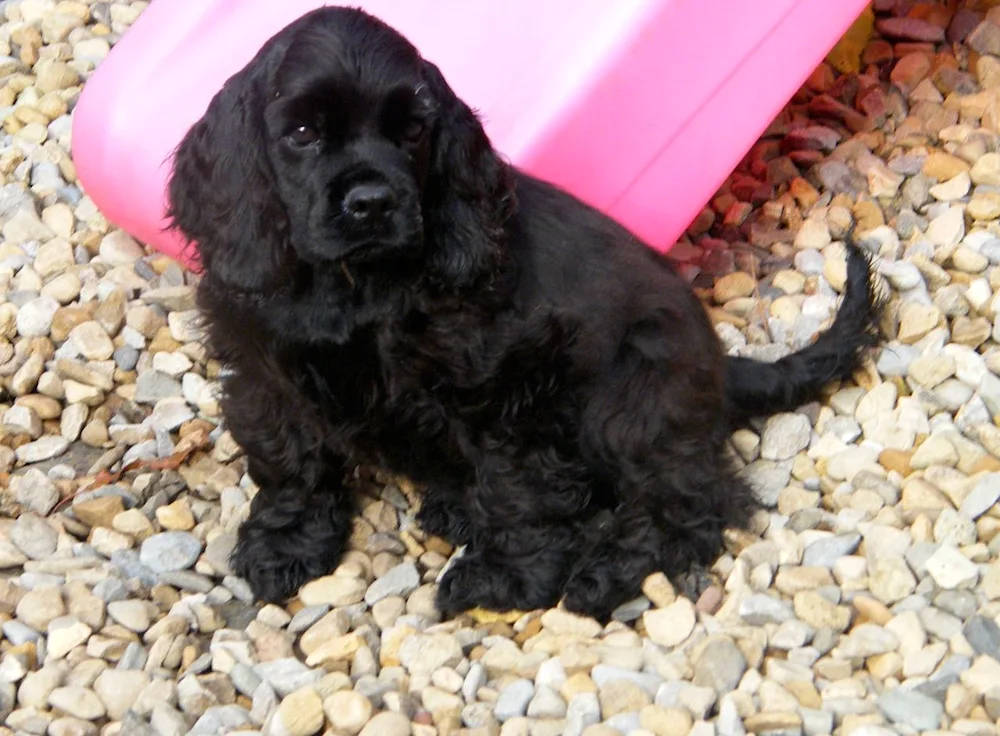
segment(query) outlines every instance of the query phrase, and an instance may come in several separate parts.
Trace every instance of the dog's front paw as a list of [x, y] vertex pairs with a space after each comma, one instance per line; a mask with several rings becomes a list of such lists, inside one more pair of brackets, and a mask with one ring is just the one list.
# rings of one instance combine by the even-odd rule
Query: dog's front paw
[[576, 571], [567, 582], [564, 589], [563, 604], [566, 609], [577, 614], [594, 618], [600, 621], [607, 621], [616, 607], [633, 597], [623, 590], [612, 576], [599, 569]]
[[417, 522], [426, 533], [439, 537], [456, 546], [467, 544], [471, 540], [472, 532], [471, 521], [464, 508], [459, 505], [455, 499], [447, 500], [430, 494], [422, 502], [416, 517]]
[[294, 596], [302, 585], [312, 579], [328, 573], [335, 565], [340, 555], [340, 547], [323, 547], [318, 549], [310, 546], [296, 530], [276, 530], [255, 528], [252, 522], [247, 522], [239, 531], [237, 544], [230, 559], [230, 564], [234, 573], [247, 581], [255, 598], [261, 602], [280, 603]]
[[513, 610], [525, 611], [551, 607], [558, 600], [558, 587], [549, 580], [543, 580], [533, 571], [521, 569], [506, 564], [501, 560], [488, 558], [480, 554], [472, 554], [456, 560], [440, 580], [437, 595], [437, 608], [444, 614], [456, 614], [475, 608], [499, 612]]
[[290, 559], [280, 566], [271, 566], [272, 561], [266, 566], [258, 565], [251, 556], [242, 556], [234, 552], [231, 563], [234, 573], [247, 581], [255, 599], [261, 602], [280, 604], [293, 597], [299, 587], [312, 577], [297, 560]]

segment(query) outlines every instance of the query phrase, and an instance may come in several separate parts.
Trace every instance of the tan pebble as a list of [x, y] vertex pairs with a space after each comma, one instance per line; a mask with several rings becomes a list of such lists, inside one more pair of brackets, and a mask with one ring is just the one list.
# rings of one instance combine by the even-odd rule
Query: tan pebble
[[360, 736], [409, 736], [411, 729], [409, 720], [403, 714], [387, 711], [383, 711], [372, 718], [360, 732]]
[[596, 685], [588, 674], [584, 672], [579, 672], [570, 675], [560, 688], [560, 693], [567, 702], [571, 701], [574, 696], [585, 693], [596, 693], [598, 689]]
[[794, 610], [797, 617], [815, 628], [829, 628], [839, 632], [846, 630], [850, 621], [850, 611], [846, 607], [835, 605], [819, 594], [813, 591], [804, 591], [794, 595]]
[[640, 710], [640, 725], [656, 736], [686, 736], [690, 731], [693, 725], [693, 719], [687, 711], [677, 708], [666, 709], [656, 705], [650, 705]]
[[288, 736], [313, 736], [322, 730], [324, 719], [323, 703], [318, 694], [310, 687], [304, 687], [290, 694], [284, 698], [279, 706], [276, 717], [284, 728], [283, 732]]
[[593, 618], [581, 616], [559, 609], [550, 609], [543, 614], [541, 618], [542, 627], [558, 635], [572, 635], [587, 638], [596, 638], [601, 632], [603, 627]]
[[117, 515], [123, 513], [124, 509], [121, 497], [116, 495], [110, 495], [86, 500], [73, 504], [72, 509], [76, 518], [91, 527], [100, 526], [111, 527], [114, 519]]
[[396, 596], [391, 596], [375, 603], [372, 607], [372, 615], [376, 623], [380, 629], [386, 629], [391, 627], [399, 616], [404, 614], [406, 610], [406, 602], [403, 598]]
[[814, 709], [821, 709], [822, 705], [822, 699], [815, 685], [811, 682], [800, 680], [784, 683], [785, 688], [794, 696], [801, 706]]
[[487, 625], [499, 622], [508, 623], [513, 623], [524, 615], [524, 611], [488, 611], [484, 608], [473, 608], [465, 613], [479, 625]]
[[675, 590], [667, 577], [661, 572], [657, 572], [647, 577], [642, 584], [642, 591], [655, 607], [662, 608], [671, 605], [677, 598]]
[[174, 531], [189, 531], [195, 527], [195, 519], [187, 499], [182, 497], [170, 504], [157, 508], [155, 513], [157, 520], [164, 529]]
[[765, 712], [751, 715], [744, 719], [744, 725], [747, 732], [761, 734], [771, 732], [795, 732], [802, 727], [802, 718], [798, 713], [790, 712]]
[[323, 701], [323, 708], [331, 724], [334, 728], [348, 736], [356, 736], [371, 719], [374, 709], [369, 699], [362, 694], [348, 690], [334, 693]]
[[353, 577], [328, 575], [306, 583], [299, 591], [299, 597], [303, 603], [308, 606], [326, 604], [333, 606], [343, 606], [358, 603], [362, 600], [367, 587], [364, 581]]
[[738, 271], [719, 278], [715, 283], [713, 292], [716, 303], [723, 304], [733, 299], [750, 296], [756, 288], [756, 282], [750, 275], [744, 272]]
[[879, 453], [878, 459], [879, 465], [888, 470], [894, 470], [905, 478], [907, 476], [914, 471], [910, 466], [910, 460], [913, 456], [913, 450], [899, 450], [888, 448]]
[[607, 719], [621, 713], [637, 711], [652, 703], [652, 699], [647, 692], [637, 685], [627, 680], [612, 680], [603, 686], [598, 693], [601, 708], [602, 718]]
[[860, 618], [857, 622], [859, 624], [867, 621], [882, 626], [886, 625], [893, 617], [891, 611], [882, 603], [871, 597], [862, 595], [856, 595], [852, 601], [852, 605], [858, 613]]
[[350, 618], [344, 610], [334, 610], [329, 612], [322, 617], [302, 634], [299, 644], [302, 649], [308, 656], [321, 647], [323, 643], [342, 636], [350, 630]]
[[977, 703], [977, 696], [969, 691], [970, 690], [960, 683], [953, 683], [947, 688], [945, 699], [945, 709], [949, 716], [955, 719], [967, 718], [970, 714]]
[[902, 673], [903, 669], [903, 657], [896, 652], [887, 652], [889, 653], [877, 654], [869, 657], [866, 662], [868, 671], [880, 680], [899, 677]]
[[580, 736], [621, 736], [621, 731], [605, 724], [595, 724], [586, 727]]
[[695, 608], [687, 598], [679, 598], [672, 604], [664, 608], [649, 610], [643, 614], [642, 619], [648, 636], [656, 643], [666, 647], [673, 647], [678, 645], [690, 636], [694, 628], [696, 621]]
[[933, 151], [925, 159], [922, 172], [926, 175], [939, 181], [946, 181], [964, 172], [969, 172], [971, 168], [969, 163], [951, 154], [941, 151]]
[[315, 648], [313, 652], [306, 657], [306, 664], [311, 667], [320, 666], [328, 667], [336, 663], [350, 660], [366, 643], [363, 637], [355, 631], [325, 642]]
[[109, 439], [108, 429], [106, 423], [98, 419], [91, 419], [84, 427], [81, 433], [80, 438], [84, 444], [93, 447], [103, 447], [108, 443]]

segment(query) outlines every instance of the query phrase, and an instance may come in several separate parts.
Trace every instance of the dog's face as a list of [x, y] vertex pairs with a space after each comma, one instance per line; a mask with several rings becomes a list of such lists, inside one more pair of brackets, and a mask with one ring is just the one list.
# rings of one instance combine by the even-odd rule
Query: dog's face
[[291, 243], [300, 258], [311, 263], [348, 259], [354, 264], [388, 257], [401, 258], [423, 246], [422, 199], [432, 151], [431, 134], [437, 122], [438, 105], [425, 79], [424, 63], [412, 46], [392, 31], [378, 22], [340, 22], [321, 22], [303, 29], [286, 51], [270, 81], [269, 97], [264, 115], [268, 156], [275, 174], [277, 193], [289, 214]]
[[276, 34], [243, 70], [232, 77], [177, 149], [169, 189], [172, 224], [197, 246], [201, 263], [215, 288], [257, 293], [294, 292], [293, 283], [314, 283], [316, 272], [397, 273], [405, 268], [426, 274], [429, 280], [456, 287], [474, 281], [495, 264], [512, 199], [508, 167], [496, 156], [478, 119], [453, 93], [436, 67], [393, 29], [358, 9], [332, 7], [315, 10]]

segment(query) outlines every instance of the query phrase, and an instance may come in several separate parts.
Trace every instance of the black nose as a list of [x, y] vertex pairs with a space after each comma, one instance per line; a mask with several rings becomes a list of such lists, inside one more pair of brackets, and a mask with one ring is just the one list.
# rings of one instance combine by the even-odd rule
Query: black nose
[[392, 191], [388, 186], [380, 184], [364, 184], [355, 187], [348, 192], [344, 199], [344, 209], [346, 213], [359, 220], [375, 220], [395, 207], [395, 198]]

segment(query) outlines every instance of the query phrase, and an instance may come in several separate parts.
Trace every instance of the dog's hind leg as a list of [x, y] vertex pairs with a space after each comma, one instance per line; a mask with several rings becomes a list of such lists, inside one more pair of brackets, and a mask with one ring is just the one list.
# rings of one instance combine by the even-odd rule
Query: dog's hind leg
[[639, 594], [643, 577], [660, 569], [672, 575], [688, 572], [692, 566], [710, 564], [723, 548], [723, 530], [728, 526], [747, 526], [756, 507], [750, 489], [737, 478], [723, 451], [727, 435], [723, 415], [723, 357], [707, 319], [699, 329], [693, 321], [702, 317], [657, 309], [631, 325], [615, 358], [598, 381], [584, 409], [581, 438], [583, 454], [612, 488], [609, 519], [583, 548], [564, 591], [568, 608], [602, 618], [622, 603]]
[[644, 577], [661, 570], [673, 579], [711, 565], [724, 549], [724, 532], [727, 527], [745, 525], [756, 506], [752, 491], [727, 467], [725, 459], [707, 446], [700, 456], [685, 459], [674, 456], [653, 456], [645, 467], [628, 468], [625, 472], [625, 482], [633, 486], [622, 488], [622, 495], [628, 498], [613, 512], [594, 537], [593, 543], [584, 546], [564, 589], [566, 608], [605, 620], [618, 605], [638, 595]]

